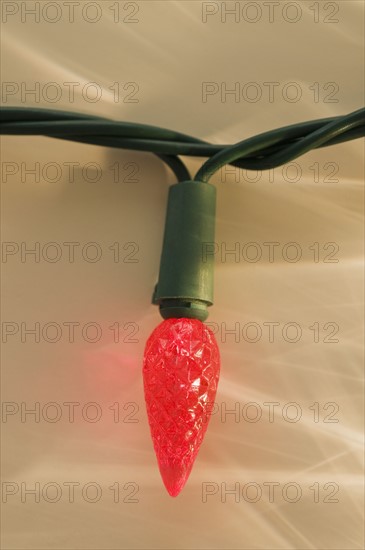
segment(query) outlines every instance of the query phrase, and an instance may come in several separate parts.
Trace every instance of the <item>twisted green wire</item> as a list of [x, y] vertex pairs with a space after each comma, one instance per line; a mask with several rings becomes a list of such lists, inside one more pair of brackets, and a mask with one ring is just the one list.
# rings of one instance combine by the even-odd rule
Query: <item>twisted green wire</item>
[[365, 136], [365, 108], [360, 109], [347, 115], [321, 119], [292, 125], [276, 129], [254, 136], [232, 145], [216, 145], [176, 131], [144, 124], [112, 121], [106, 118], [63, 111], [34, 108], [10, 107], [1, 107], [0, 112], [0, 135], [38, 135], [89, 144], [154, 153], [172, 169], [179, 182], [191, 179], [189, 172], [179, 155], [205, 157], [209, 157], [194, 177], [195, 181], [208, 182], [217, 171], [227, 164], [251, 170], [265, 170], [285, 164], [313, 149], [345, 142]]

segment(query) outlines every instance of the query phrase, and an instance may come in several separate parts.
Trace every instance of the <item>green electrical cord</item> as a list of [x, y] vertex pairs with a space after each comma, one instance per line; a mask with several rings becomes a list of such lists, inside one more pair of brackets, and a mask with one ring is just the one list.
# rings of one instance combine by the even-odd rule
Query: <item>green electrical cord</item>
[[149, 152], [153, 153], [170, 167], [179, 181], [192, 180], [188, 170], [178, 155], [188, 156], [209, 157], [194, 176], [194, 181], [208, 182], [219, 169], [228, 164], [251, 170], [265, 170], [285, 164], [313, 149], [345, 142], [365, 136], [365, 108], [360, 109], [347, 115], [321, 119], [278, 128], [244, 140], [234, 145], [216, 145], [179, 132], [150, 125], [112, 121], [106, 118], [63, 111], [33, 108], [11, 107], [1, 107], [0, 112], [0, 135], [37, 135], [102, 146]]

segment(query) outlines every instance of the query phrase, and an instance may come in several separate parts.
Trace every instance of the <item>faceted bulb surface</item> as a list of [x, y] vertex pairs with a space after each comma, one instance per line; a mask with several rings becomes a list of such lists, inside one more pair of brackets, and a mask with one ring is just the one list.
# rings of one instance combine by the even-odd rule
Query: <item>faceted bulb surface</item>
[[205, 434], [213, 407], [219, 378], [220, 364], [219, 350], [213, 332], [205, 325], [197, 319], [180, 318], [166, 320], [156, 327], [146, 343], [143, 368], [144, 389], [148, 418], [154, 447], [161, 475], [166, 488], [171, 496], [177, 496], [185, 485]]

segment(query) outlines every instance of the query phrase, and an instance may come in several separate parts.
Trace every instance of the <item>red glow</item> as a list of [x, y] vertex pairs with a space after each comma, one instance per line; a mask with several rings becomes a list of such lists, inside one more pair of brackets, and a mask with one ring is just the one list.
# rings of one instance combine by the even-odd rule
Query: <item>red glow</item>
[[187, 481], [207, 428], [215, 397], [219, 377], [220, 361], [218, 346], [211, 330], [197, 319], [180, 318], [166, 320], [156, 327], [146, 343], [143, 372], [146, 405], [153, 443], [161, 475], [167, 490], [171, 496], [177, 496]]

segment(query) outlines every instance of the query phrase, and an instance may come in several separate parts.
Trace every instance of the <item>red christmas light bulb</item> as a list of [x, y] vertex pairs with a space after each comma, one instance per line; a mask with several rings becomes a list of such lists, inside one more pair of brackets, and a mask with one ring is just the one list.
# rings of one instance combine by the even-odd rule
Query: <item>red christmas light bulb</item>
[[211, 330], [198, 319], [172, 318], [164, 321], [153, 331], [146, 344], [143, 369], [144, 389], [149, 423], [154, 447], [163, 481], [167, 490], [171, 496], [177, 496], [187, 481], [207, 428], [213, 406], [219, 378], [220, 362], [219, 350], [214, 336]]

